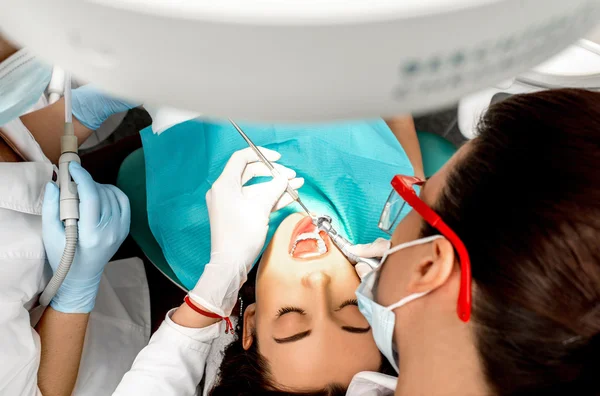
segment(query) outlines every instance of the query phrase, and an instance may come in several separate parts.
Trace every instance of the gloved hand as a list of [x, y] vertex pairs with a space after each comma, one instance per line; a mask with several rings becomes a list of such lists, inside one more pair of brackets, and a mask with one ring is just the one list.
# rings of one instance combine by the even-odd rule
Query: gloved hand
[[[358, 256], [366, 258], [381, 258], [386, 251], [390, 249], [390, 241], [386, 239], [382, 238], [377, 238], [374, 242], [367, 244], [360, 244], [354, 245], [348, 248], [349, 252]], [[354, 268], [358, 275], [361, 279], [373, 270], [367, 263], [357, 262]]]
[[[115, 186], [97, 184], [85, 170], [77, 163], [71, 162], [69, 169], [78, 189], [80, 217], [78, 224], [78, 240], [75, 257], [68, 274], [51, 303], [55, 310], [66, 313], [88, 313], [93, 309], [103, 269], [129, 233], [130, 219], [130, 209], [128, 197]], [[57, 270], [65, 245], [65, 233], [63, 224], [59, 217], [59, 190], [55, 184], [47, 183], [42, 210], [42, 224], [43, 240], [48, 260], [53, 270]]]
[[[293, 202], [289, 194], [284, 194], [288, 180], [294, 189], [300, 188], [305, 180], [297, 177], [295, 171], [277, 164], [275, 166], [281, 175], [267, 182], [244, 187], [245, 183], [254, 177], [272, 176], [267, 167], [258, 160], [257, 156], [249, 147], [233, 154], [222, 173], [207, 193], [206, 198], [210, 221], [211, 237], [211, 258], [198, 282], [190, 294], [191, 299], [222, 317], [228, 317], [236, 303], [239, 290], [247, 278], [247, 275], [265, 243], [269, 222], [269, 216], [272, 211], [277, 210]], [[272, 162], [280, 159], [280, 154], [271, 150], [261, 148], [262, 153]]]
[[89, 129], [93, 130], [97, 130], [106, 119], [113, 115], [130, 109], [139, 106], [136, 104], [132, 104], [112, 97], [99, 91], [91, 85], [85, 85], [72, 91], [72, 112], [73, 116]]

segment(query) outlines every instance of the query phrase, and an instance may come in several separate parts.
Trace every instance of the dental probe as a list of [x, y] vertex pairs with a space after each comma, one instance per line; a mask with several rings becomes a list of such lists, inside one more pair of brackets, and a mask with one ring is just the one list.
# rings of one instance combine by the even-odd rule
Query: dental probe
[[[277, 170], [272, 164], [242, 130], [230, 117], [229, 120], [234, 127], [239, 133], [242, 137], [253, 150], [257, 155], [261, 162], [269, 169], [273, 176], [279, 176], [280, 174]], [[288, 182], [286, 192], [291, 196], [293, 200], [297, 202], [308, 215], [312, 217], [311, 213], [301, 200], [297, 192]]]
[[354, 265], [360, 262], [366, 263], [370, 268], [375, 269], [380, 265], [380, 261], [374, 258], [365, 258], [353, 254], [348, 251], [349, 247], [353, 246], [348, 240], [343, 237], [332, 227], [331, 222], [332, 220], [330, 216], [323, 215], [316, 218], [316, 222], [317, 228], [326, 232], [333, 242], [349, 261]]

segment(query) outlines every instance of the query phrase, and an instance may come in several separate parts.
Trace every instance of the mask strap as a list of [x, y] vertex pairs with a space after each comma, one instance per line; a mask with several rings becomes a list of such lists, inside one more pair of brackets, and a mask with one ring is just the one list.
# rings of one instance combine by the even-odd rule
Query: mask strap
[[408, 242], [397, 245], [387, 250], [382, 258], [381, 262], [383, 263], [388, 256], [402, 249], [407, 248], [418, 245], [427, 243], [437, 239], [444, 238], [442, 235], [434, 235], [429, 237], [418, 239]]
[[393, 310], [411, 302], [414, 300], [424, 296], [429, 293], [430, 293], [430, 289], [429, 291], [419, 293], [415, 293], [408, 296], [402, 299], [396, 303], [385, 308], [389, 310], [393, 312]]

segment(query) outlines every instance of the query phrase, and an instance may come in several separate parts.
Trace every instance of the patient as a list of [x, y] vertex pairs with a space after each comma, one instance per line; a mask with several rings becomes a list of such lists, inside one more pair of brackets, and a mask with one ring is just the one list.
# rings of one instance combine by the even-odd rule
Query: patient
[[381, 355], [373, 339], [369, 325], [358, 309], [354, 293], [360, 281], [351, 265], [323, 231], [318, 233], [308, 216], [294, 214], [287, 217], [280, 225], [258, 265], [255, 288], [250, 278], [242, 290], [244, 310], [242, 323], [237, 326], [237, 340], [227, 347], [221, 368], [220, 379], [210, 395], [254, 394], [266, 390], [294, 391], [300, 394], [345, 394], [345, 390], [354, 375], [361, 371], [379, 371], [392, 373], [393, 369]]
[[[359, 313], [354, 293], [360, 281], [351, 265], [325, 235], [317, 233], [309, 218], [295, 212], [300, 208], [292, 205], [271, 215], [266, 249], [241, 291], [243, 312], [238, 322], [235, 336], [223, 335], [212, 341], [211, 351], [206, 361], [203, 389], [204, 394], [221, 395], [260, 394], [281, 392], [285, 394], [344, 394], [353, 376], [362, 371], [392, 371], [379, 352], [366, 319]], [[423, 177], [423, 167], [417, 138], [411, 118], [387, 121], [381, 119], [317, 125], [269, 125], [241, 124], [244, 130], [256, 144], [281, 153], [280, 164], [295, 170], [305, 181], [299, 192], [305, 205], [317, 214], [330, 215], [337, 230], [354, 243], [367, 243], [384, 234], [378, 229], [376, 220], [389, 191], [389, 179], [398, 172]], [[179, 124], [158, 135], [149, 130], [142, 131], [146, 171], [148, 212], [150, 227], [172, 270], [187, 289], [193, 288], [210, 259], [210, 228], [205, 196], [234, 152], [247, 146], [228, 122], [195, 120]]]

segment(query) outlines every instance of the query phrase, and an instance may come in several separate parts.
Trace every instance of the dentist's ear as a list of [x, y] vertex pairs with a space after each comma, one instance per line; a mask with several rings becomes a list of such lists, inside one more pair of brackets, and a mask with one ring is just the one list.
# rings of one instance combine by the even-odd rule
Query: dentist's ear
[[449, 278], [453, 270], [455, 258], [453, 245], [446, 239], [440, 238], [420, 247], [421, 256], [416, 266], [414, 266], [409, 284], [409, 289], [410, 293], [417, 293], [435, 290], [446, 282]]
[[254, 340], [254, 336], [256, 327], [255, 323], [256, 305], [255, 303], [248, 305], [244, 313], [243, 325], [242, 342], [242, 346], [244, 350], [248, 350], [251, 346]]

